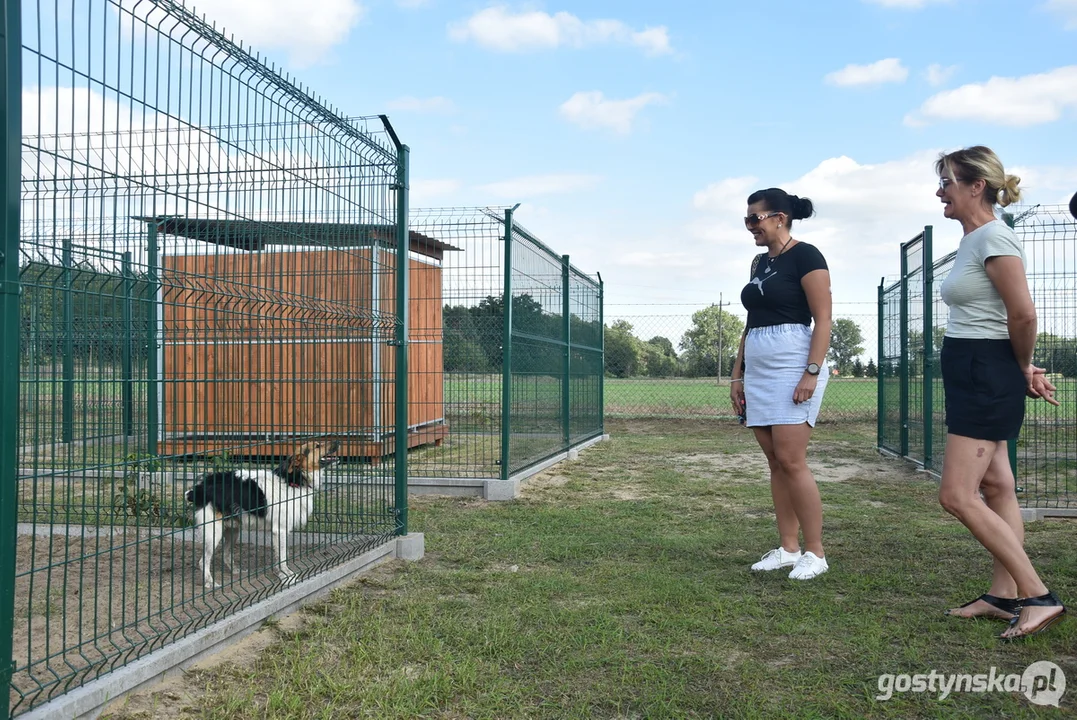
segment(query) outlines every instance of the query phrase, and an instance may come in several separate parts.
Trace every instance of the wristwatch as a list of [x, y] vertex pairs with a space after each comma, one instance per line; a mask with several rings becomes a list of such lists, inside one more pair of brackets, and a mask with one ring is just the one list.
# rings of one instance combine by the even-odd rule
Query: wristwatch
[[821, 368], [819, 364], [813, 362], [808, 364], [805, 370], [806, 373], [813, 376], [817, 376], [820, 374]]

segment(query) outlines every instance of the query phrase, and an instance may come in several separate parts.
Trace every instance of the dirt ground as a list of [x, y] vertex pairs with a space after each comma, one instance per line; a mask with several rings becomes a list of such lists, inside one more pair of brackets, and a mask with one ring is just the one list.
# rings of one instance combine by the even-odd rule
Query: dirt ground
[[[276, 554], [266, 545], [244, 542], [237, 544], [230, 574], [222, 574], [220, 557], [214, 559], [214, 576], [223, 588], [210, 591], [202, 586], [195, 555], [201, 548], [189, 539], [190, 532], [157, 536], [120, 529], [118, 534], [19, 536], [17, 547], [15, 622], [13, 638], [15, 670], [10, 699], [14, 712], [22, 712], [255, 603], [279, 590], [282, 586], [275, 572]], [[301, 576], [342, 562], [365, 549], [360, 542], [319, 543], [299, 533], [290, 553], [289, 566]]]

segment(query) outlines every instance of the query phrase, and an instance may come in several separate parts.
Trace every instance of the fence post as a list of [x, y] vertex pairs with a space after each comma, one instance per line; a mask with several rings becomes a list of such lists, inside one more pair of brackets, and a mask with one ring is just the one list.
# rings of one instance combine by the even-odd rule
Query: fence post
[[605, 435], [604, 416], [604, 386], [605, 364], [605, 354], [604, 339], [605, 335], [604, 316], [604, 283], [599, 272], [598, 274], [599, 286], [598, 303], [599, 301], [599, 326], [600, 338], [599, 347], [601, 351], [601, 355], [599, 361], [600, 366], [598, 370], [599, 376], [599, 424], [602, 435]]
[[123, 288], [122, 323], [123, 338], [121, 354], [122, 402], [122, 427], [125, 440], [133, 435], [133, 377], [132, 344], [134, 340], [134, 331], [132, 306], [133, 280], [131, 260], [131, 252], [124, 252], [122, 264]]
[[157, 315], [159, 287], [158, 266], [159, 258], [158, 235], [158, 225], [156, 221], [152, 221], [147, 224], [147, 252], [148, 256], [147, 289], [148, 294], [146, 339], [147, 355], [147, 453], [152, 457], [156, 457], [158, 453], [159, 423], [159, 379], [158, 352], [158, 319]]
[[408, 531], [408, 421], [409, 399], [409, 337], [410, 329], [409, 306], [410, 297], [409, 278], [409, 260], [410, 243], [409, 220], [409, 172], [410, 148], [406, 145], [398, 145], [397, 207], [397, 245], [395, 294], [397, 322], [396, 326], [395, 397], [395, 444], [394, 474], [395, 497], [394, 502], [397, 512], [397, 534], [406, 535]]
[[902, 457], [907, 457], [909, 453], [909, 372], [908, 345], [908, 262], [905, 244], [901, 248], [900, 271], [900, 307], [899, 312], [900, 334], [899, 386], [900, 420], [900, 453]]
[[511, 390], [512, 376], [511, 372], [512, 344], [511, 338], [512, 330], [512, 263], [513, 229], [513, 213], [519, 204], [505, 211], [504, 232], [504, 279], [503, 302], [502, 355], [501, 439], [500, 466], [500, 478], [508, 481], [510, 474], [511, 404], [512, 396]]
[[571, 330], [570, 315], [571, 311], [570, 294], [570, 256], [566, 254], [562, 256], [562, 308], [564, 345], [562, 390], [561, 397], [562, 405], [561, 409], [564, 441], [566, 449], [571, 446], [571, 380]]
[[19, 220], [22, 120], [21, 15], [20, 0], [4, 0], [0, 31], [0, 93], [4, 101], [0, 108], [0, 137], [4, 143], [0, 151], [0, 297], [0, 681], [2, 718], [10, 718], [10, 690], [13, 671], [13, 642], [17, 528], [17, 471], [20, 315], [19, 252]]
[[61, 415], [63, 443], [72, 443], [74, 436], [74, 406], [75, 402], [74, 391], [74, 335], [73, 270], [73, 251], [71, 237], [65, 237], [62, 242], [63, 291], [62, 304], [62, 402]]
[[933, 461], [933, 388], [934, 336], [933, 313], [933, 266], [932, 227], [927, 225], [924, 229], [922, 255], [923, 289], [923, 342], [924, 346], [923, 395], [924, 469], [931, 470]]
[[886, 413], [885, 402], [885, 373], [883, 363], [885, 355], [885, 334], [884, 330], [885, 316], [885, 278], [881, 278], [878, 290], [877, 351], [876, 371], [877, 389], [877, 448], [884, 448], [884, 421]]

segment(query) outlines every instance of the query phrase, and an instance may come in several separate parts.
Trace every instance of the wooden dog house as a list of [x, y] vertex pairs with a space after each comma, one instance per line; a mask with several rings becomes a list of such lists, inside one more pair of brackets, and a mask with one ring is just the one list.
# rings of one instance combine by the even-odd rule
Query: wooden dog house
[[[396, 229], [388, 225], [305, 223], [269, 223], [181, 218], [139, 218], [153, 223], [165, 249], [161, 256], [161, 378], [160, 427], [161, 451], [170, 454], [214, 454], [226, 449], [234, 455], [279, 456], [292, 452], [297, 438], [323, 435], [341, 439], [343, 455], [376, 459], [395, 452], [395, 355]], [[445, 251], [457, 249], [414, 231], [410, 233], [409, 434], [408, 447], [440, 442], [448, 434], [444, 410], [442, 324], [442, 259]]]

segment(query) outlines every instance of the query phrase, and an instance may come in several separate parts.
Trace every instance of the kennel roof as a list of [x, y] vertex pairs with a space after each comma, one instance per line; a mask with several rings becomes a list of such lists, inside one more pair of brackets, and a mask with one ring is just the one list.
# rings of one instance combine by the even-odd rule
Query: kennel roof
[[[194, 218], [171, 216], [143, 217], [133, 218], [138, 221], [157, 224], [159, 232], [248, 251], [260, 251], [271, 245], [341, 248], [368, 247], [375, 244], [387, 247], [396, 247], [396, 227], [388, 224], [368, 224], [313, 222], [289, 222]], [[410, 251], [441, 261], [445, 251], [460, 251], [461, 249], [411, 229], [410, 234]]]

